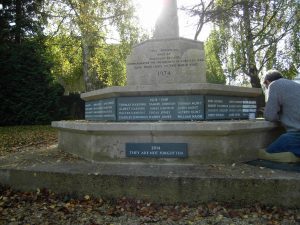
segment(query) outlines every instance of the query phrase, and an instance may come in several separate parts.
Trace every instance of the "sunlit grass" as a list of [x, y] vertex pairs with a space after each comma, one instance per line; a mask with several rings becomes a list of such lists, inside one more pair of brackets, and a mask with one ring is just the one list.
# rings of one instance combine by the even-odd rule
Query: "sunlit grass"
[[28, 147], [36, 147], [53, 143], [57, 142], [57, 131], [49, 125], [35, 125], [33, 126], [12, 126], [0, 127], [0, 155], [12, 152]]

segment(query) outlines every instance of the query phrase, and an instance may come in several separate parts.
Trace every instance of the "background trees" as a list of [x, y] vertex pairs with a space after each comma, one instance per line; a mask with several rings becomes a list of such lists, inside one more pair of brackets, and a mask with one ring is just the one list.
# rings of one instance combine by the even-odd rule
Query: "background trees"
[[[193, 17], [197, 17], [199, 22], [196, 31], [195, 39], [197, 39], [203, 24], [210, 22], [214, 24], [214, 32], [212, 32], [208, 42], [215, 42], [208, 49], [217, 48], [222, 42], [222, 51], [215, 51], [222, 66], [221, 66], [223, 73], [227, 78], [228, 83], [240, 77], [242, 83], [246, 81], [250, 83], [252, 87], [261, 88], [260, 77], [263, 71], [272, 68], [276, 68], [283, 71], [284, 75], [288, 77], [294, 77], [300, 69], [299, 44], [299, 16], [300, 2], [296, 0], [284, 0], [280, 1], [274, 0], [270, 1], [258, 0], [199, 0], [199, 4], [193, 6], [185, 9]], [[214, 41], [217, 34], [220, 38], [219, 41]]]
[[53, 83], [53, 80], [50, 74], [51, 62], [47, 56], [42, 34], [42, 28], [40, 22], [41, 16], [37, 13], [40, 1], [24, 0], [25, 1], [18, 0], [14, 1], [10, 0], [1, 1], [3, 7], [0, 11], [0, 22], [1, 26], [0, 35], [0, 69], [1, 73], [0, 86], [0, 100], [1, 98], [0, 111], [1, 116], [0, 125], [15, 124], [24, 124], [47, 123], [59, 116], [57, 104], [59, 100], [59, 96], [63, 94], [63, 88], [57, 84]]
[[[1, 115], [1, 124], [26, 123], [43, 123], [48, 122], [61, 113], [54, 110], [59, 102], [63, 91], [62, 87], [58, 83], [62, 85], [67, 93], [88, 91], [112, 85], [124, 85], [126, 81], [126, 58], [130, 51], [133, 44], [142, 39], [143, 34], [134, 15], [134, 10], [131, 0], [0, 0], [0, 63], [1, 77], [0, 81]], [[205, 44], [207, 71], [207, 80], [213, 83], [246, 85], [261, 88], [260, 79], [264, 71], [271, 68], [276, 68], [282, 71], [286, 77], [292, 78], [300, 71], [300, 0], [273, 0], [269, 1], [259, 0], [198, 0], [198, 4], [184, 9], [193, 17], [198, 19], [198, 23], [195, 29], [195, 40], [199, 37], [204, 24], [209, 23], [213, 24], [213, 30]], [[263, 105], [265, 100], [261, 99], [259, 105]]]
[[0, 43], [2, 44], [7, 43], [5, 44], [11, 43], [20, 44], [24, 41], [26, 37], [39, 36], [42, 34], [41, 24], [43, 19], [42, 19], [41, 15], [37, 13], [39, 8], [41, 7], [41, 0], [1, 0], [0, 3], [2, 7], [0, 10]]
[[[198, 23], [195, 34], [195, 39], [197, 39], [204, 23], [213, 23], [214, 29], [207, 42], [211, 45], [206, 44], [206, 52], [209, 59], [212, 51], [215, 55], [215, 62], [221, 63], [208, 64], [208, 80], [217, 81], [216, 77], [225, 76], [228, 84], [238, 83], [242, 85], [250, 85], [256, 88], [262, 88], [260, 79], [264, 71], [273, 68], [281, 70], [286, 77], [291, 78], [295, 77], [299, 72], [300, 68], [299, 45], [299, 40], [300, 2], [297, 0], [273, 0], [269, 1], [259, 0], [199, 0], [199, 4], [184, 9], [193, 17], [198, 17]], [[263, 95], [257, 98], [258, 107], [264, 106], [265, 100]], [[218, 67], [218, 76], [212, 76], [211, 72]]]
[[[125, 83], [125, 60], [133, 43], [137, 40], [138, 34], [134, 18], [132, 17], [133, 9], [129, 0], [57, 0], [0, 0], [0, 68], [1, 72], [0, 87], [0, 95], [1, 101], [0, 110], [1, 116], [0, 125], [15, 124], [24, 124], [47, 123], [64, 115], [65, 107], [60, 105], [62, 93], [87, 91], [111, 85], [121, 85]], [[109, 38], [109, 33], [118, 38], [113, 45]]]
[[[63, 0], [59, 1], [49, 0], [45, 3], [44, 14], [48, 16], [49, 25], [48, 28], [48, 35], [52, 36], [48, 41], [49, 46], [55, 55], [59, 54], [65, 63], [56, 68], [53, 72], [59, 80], [63, 82], [68, 91], [88, 91], [105, 87], [113, 84], [122, 86], [125, 82], [125, 63], [126, 55], [128, 55], [132, 44], [136, 42], [138, 37], [138, 32], [133, 15], [133, 7], [130, 0]], [[76, 58], [81, 60], [82, 77], [79, 76], [79, 68], [76, 68], [76, 72], [71, 77], [67, 65], [71, 58]], [[70, 52], [65, 50], [71, 42], [73, 50]], [[70, 57], [70, 53], [75, 55]], [[50, 47], [51, 45], [55, 45], [55, 47]], [[75, 83], [80, 85], [74, 86]], [[61, 41], [57, 42], [58, 38]], [[79, 59], [78, 55], [82, 56]]]

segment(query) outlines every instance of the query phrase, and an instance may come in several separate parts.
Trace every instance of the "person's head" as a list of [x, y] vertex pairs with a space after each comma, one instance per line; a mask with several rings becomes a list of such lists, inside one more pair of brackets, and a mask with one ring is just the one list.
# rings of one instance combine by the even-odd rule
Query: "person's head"
[[279, 71], [275, 70], [268, 70], [265, 75], [264, 80], [264, 82], [263, 82], [266, 87], [267, 88], [268, 88], [269, 84], [274, 81], [279, 79], [283, 78], [282, 74]]

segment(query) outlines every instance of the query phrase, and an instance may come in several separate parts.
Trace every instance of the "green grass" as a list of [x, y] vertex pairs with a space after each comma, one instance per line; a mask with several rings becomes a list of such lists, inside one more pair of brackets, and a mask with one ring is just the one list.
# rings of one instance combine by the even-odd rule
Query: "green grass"
[[38, 147], [43, 145], [52, 144], [57, 141], [57, 130], [53, 128], [49, 125], [36, 125], [32, 126], [10, 126], [0, 127], [0, 155], [17, 151], [24, 148], [29, 147]]

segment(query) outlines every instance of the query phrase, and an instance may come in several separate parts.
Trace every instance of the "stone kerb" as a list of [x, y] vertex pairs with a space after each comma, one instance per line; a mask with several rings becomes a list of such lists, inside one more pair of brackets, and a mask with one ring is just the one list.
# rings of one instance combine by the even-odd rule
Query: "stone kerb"
[[118, 86], [110, 87], [89, 92], [81, 94], [81, 98], [86, 101], [102, 99], [113, 97], [126, 96], [142, 96], [165, 95], [193, 95], [197, 94], [210, 95], [237, 96], [250, 97], [256, 97], [261, 95], [261, 89], [257, 88], [252, 88], [233, 86], [205, 83], [184, 83], [182, 84], [169, 84], [147, 85], [138, 85]]
[[206, 83], [205, 66], [205, 58], [203, 44], [204, 43], [182, 38], [175, 38], [171, 39], [154, 39], [146, 41], [134, 47], [131, 54], [127, 59], [127, 85], [151, 85], [177, 83]]

